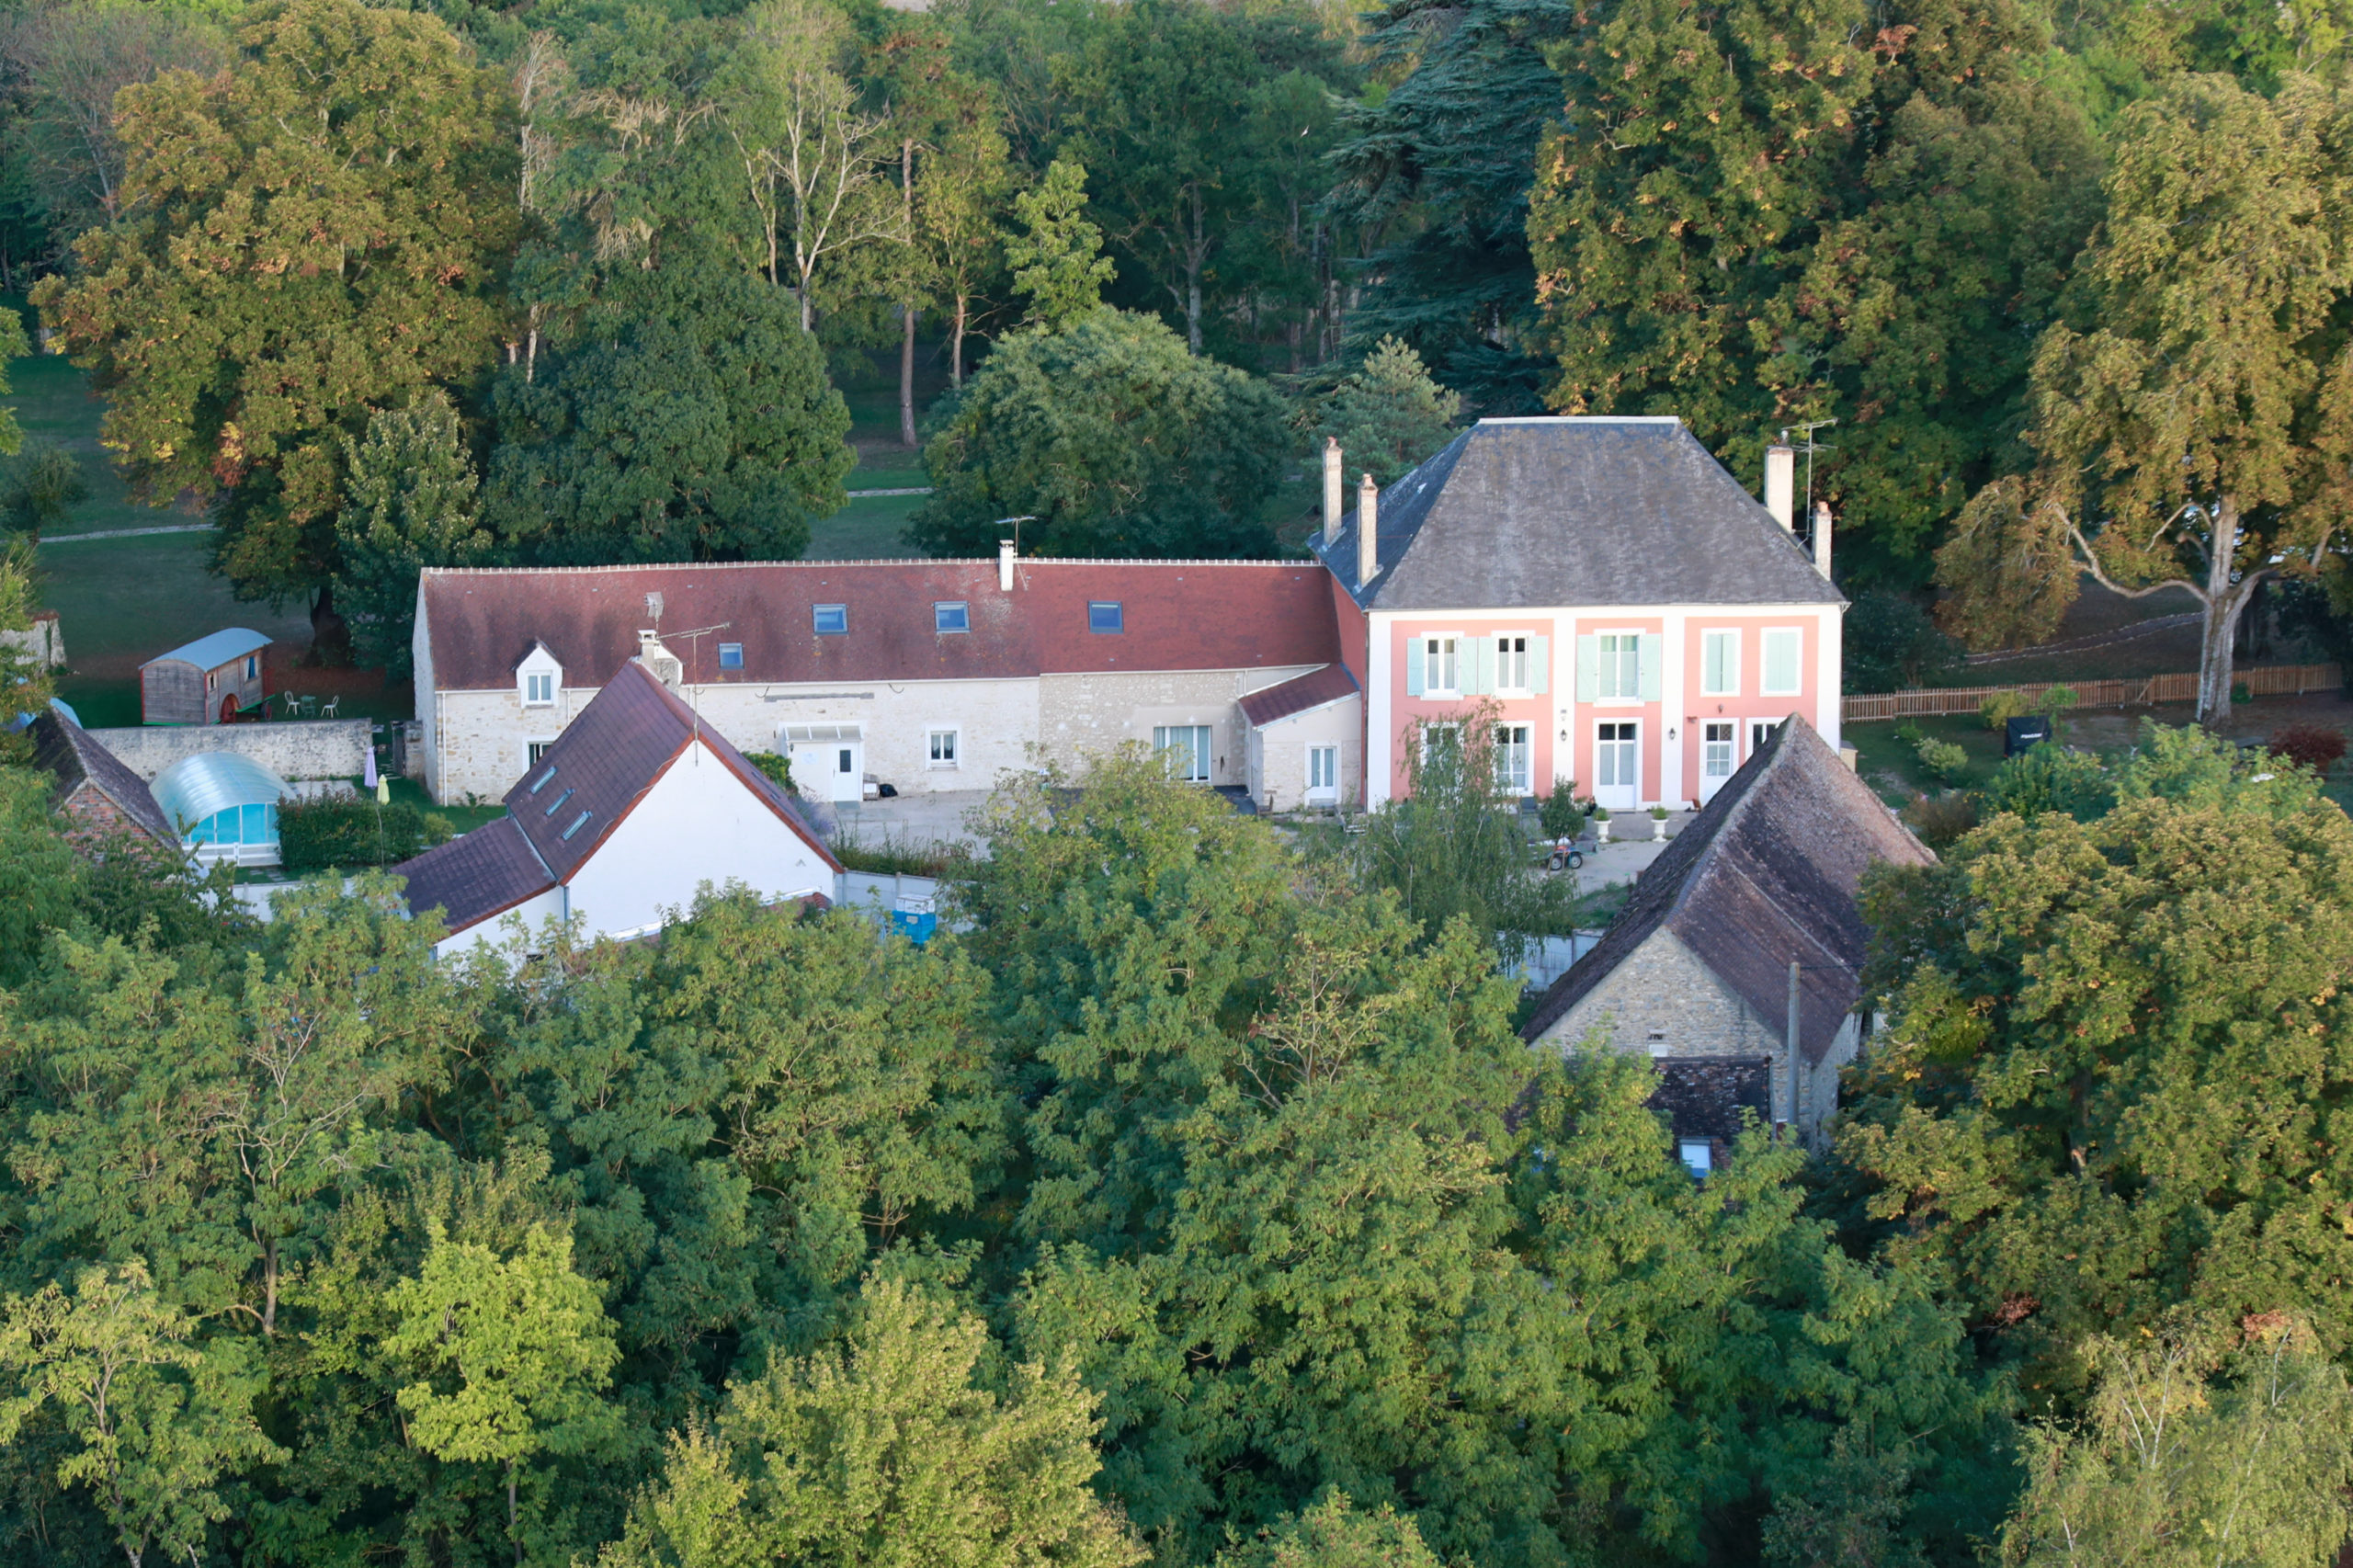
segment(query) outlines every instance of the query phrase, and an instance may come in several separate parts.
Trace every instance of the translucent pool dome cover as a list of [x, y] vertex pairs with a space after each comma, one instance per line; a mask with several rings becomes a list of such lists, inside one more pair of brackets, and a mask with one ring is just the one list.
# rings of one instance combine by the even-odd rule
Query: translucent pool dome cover
[[277, 805], [287, 786], [276, 774], [246, 756], [218, 751], [190, 756], [166, 768], [152, 781], [151, 790], [157, 802], [192, 843], [273, 843], [277, 837]]

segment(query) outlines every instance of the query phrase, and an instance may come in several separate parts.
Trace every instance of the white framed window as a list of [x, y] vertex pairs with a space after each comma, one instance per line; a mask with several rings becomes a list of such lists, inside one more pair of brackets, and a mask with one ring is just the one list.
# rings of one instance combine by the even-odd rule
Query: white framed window
[[1641, 636], [1638, 632], [1602, 632], [1598, 637], [1597, 696], [1599, 700], [1639, 700], [1642, 692], [1640, 647]]
[[552, 672], [529, 671], [525, 674], [525, 689], [524, 698], [527, 707], [552, 706], [555, 699], [555, 677]]
[[1206, 783], [1211, 780], [1211, 727], [1205, 726], [1156, 726], [1154, 731], [1153, 747], [1169, 767], [1170, 777], [1183, 781]]
[[1751, 721], [1749, 727], [1749, 755], [1753, 756], [1769, 742], [1774, 733], [1779, 726], [1779, 721]]
[[722, 670], [741, 670], [744, 666], [744, 645], [740, 642], [721, 642], [718, 646], [719, 667]]
[[1677, 1141], [1678, 1157], [1688, 1171], [1696, 1178], [1704, 1178], [1711, 1173], [1712, 1147], [1707, 1139], [1682, 1138]]
[[1708, 696], [1737, 696], [1740, 692], [1740, 632], [1736, 630], [1711, 630], [1701, 632], [1701, 694]]
[[1423, 695], [1449, 697], [1460, 695], [1459, 641], [1454, 635], [1422, 637]]
[[1307, 772], [1306, 791], [1311, 799], [1327, 799], [1336, 797], [1337, 790], [1338, 746], [1309, 746], [1306, 751]]
[[1531, 638], [1521, 634], [1506, 634], [1495, 638], [1495, 689], [1499, 693], [1526, 694], [1533, 689], [1530, 677]]
[[951, 769], [960, 767], [960, 730], [953, 728], [935, 728], [927, 731], [927, 766], [932, 768]]
[[[554, 738], [531, 740], [527, 742], [527, 767], [537, 767], [541, 762], [546, 754], [555, 744]], [[537, 792], [538, 785], [533, 785], [533, 792]]]
[[1766, 695], [1779, 696], [1799, 695], [1802, 688], [1802, 661], [1803, 639], [1802, 630], [1795, 628], [1775, 628], [1761, 632], [1761, 692]]
[[1525, 796], [1531, 792], [1531, 767], [1530, 726], [1523, 724], [1497, 725], [1495, 735], [1495, 768], [1496, 787], [1507, 795]]
[[935, 603], [935, 631], [938, 633], [961, 633], [970, 631], [968, 601], [940, 601]]

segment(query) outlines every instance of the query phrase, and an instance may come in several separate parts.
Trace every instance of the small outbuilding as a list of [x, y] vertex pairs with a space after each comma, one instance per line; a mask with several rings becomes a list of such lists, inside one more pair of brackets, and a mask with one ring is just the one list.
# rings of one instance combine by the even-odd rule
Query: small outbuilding
[[269, 866], [280, 863], [278, 802], [286, 792], [285, 781], [253, 758], [235, 753], [208, 752], [186, 757], [162, 771], [150, 786], [154, 800], [177, 828], [182, 845], [204, 866], [225, 861], [241, 866]]
[[181, 853], [181, 838], [146, 782], [83, 729], [70, 708], [53, 700], [49, 710], [36, 718], [29, 730], [37, 764], [53, 778], [54, 809], [65, 821], [65, 835], [86, 852], [103, 852], [106, 846], [126, 839], [148, 845], [176, 859]]
[[260, 706], [267, 695], [265, 650], [273, 640], [244, 627], [222, 630], [160, 655], [141, 666], [142, 723], [152, 724], [203, 724], [233, 722], [242, 711]]

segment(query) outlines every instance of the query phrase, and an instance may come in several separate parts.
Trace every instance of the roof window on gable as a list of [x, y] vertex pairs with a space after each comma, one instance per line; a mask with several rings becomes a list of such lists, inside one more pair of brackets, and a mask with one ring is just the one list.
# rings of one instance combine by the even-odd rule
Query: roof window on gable
[[584, 810], [560, 835], [562, 841], [569, 841], [588, 823], [594, 812]]
[[536, 796], [545, 785], [552, 780], [556, 775], [557, 767], [551, 764], [530, 784], [529, 792]]
[[543, 815], [552, 817], [577, 791], [568, 787], [545, 810]]
[[1090, 632], [1100, 634], [1119, 634], [1124, 631], [1122, 602], [1119, 601], [1090, 601], [1088, 608], [1088, 626]]
[[846, 635], [847, 631], [847, 614], [846, 605], [838, 604], [815, 605], [813, 609], [813, 632], [818, 635]]

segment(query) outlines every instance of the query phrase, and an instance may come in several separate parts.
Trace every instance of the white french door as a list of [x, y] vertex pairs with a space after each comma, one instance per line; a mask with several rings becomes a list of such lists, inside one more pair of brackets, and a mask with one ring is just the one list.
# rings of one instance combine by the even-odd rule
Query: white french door
[[1154, 728], [1154, 750], [1162, 756], [1172, 778], [1184, 781], [1205, 783], [1211, 782], [1211, 726], [1166, 726]]
[[1639, 722], [1622, 721], [1598, 722], [1595, 745], [1595, 803], [1614, 812], [1635, 809], [1640, 800], [1639, 754]]
[[1530, 747], [1530, 726], [1521, 725], [1497, 725], [1495, 734], [1495, 780], [1498, 790], [1507, 796], [1526, 796], [1531, 792]]
[[1737, 724], [1732, 722], [1711, 722], [1704, 723], [1702, 738], [1699, 801], [1704, 806], [1737, 769]]

